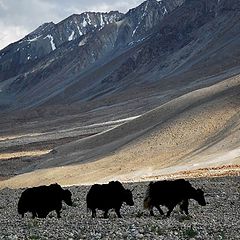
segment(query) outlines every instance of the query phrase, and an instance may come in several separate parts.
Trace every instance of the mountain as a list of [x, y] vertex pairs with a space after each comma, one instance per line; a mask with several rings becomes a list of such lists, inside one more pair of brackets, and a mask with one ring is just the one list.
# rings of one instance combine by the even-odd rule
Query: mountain
[[4, 63], [5, 64], [1, 64], [1, 69], [2, 73], [0, 81], [13, 76], [18, 73], [21, 69], [22, 65], [28, 65], [33, 62], [37, 62], [37, 61], [50, 53], [60, 47], [60, 46], [89, 33], [98, 30], [102, 28], [106, 25], [119, 20], [123, 17], [123, 14], [117, 12], [101, 13], [95, 13], [87, 12], [79, 15], [75, 14], [71, 16], [57, 24], [55, 24], [52, 22], [43, 24], [34, 31], [29, 34], [21, 40], [5, 48], [1, 53], [1, 58]]
[[149, 0], [124, 14], [114, 11], [107, 13], [83, 13], [79, 15], [73, 15], [57, 24], [51, 23], [44, 24], [21, 40], [6, 47], [0, 53], [0, 85], [1, 91], [0, 96], [1, 110], [7, 112], [19, 112], [23, 111], [23, 115], [30, 114], [28, 108], [40, 114], [65, 114], [67, 105], [67, 112], [87, 111], [103, 106], [117, 104], [126, 101], [135, 101], [140, 98], [151, 99], [156, 95], [161, 95], [157, 102], [152, 103], [153, 107], [172, 98], [203, 86], [209, 86], [208, 76], [227, 72], [234, 72], [239, 64], [239, 5], [237, 0], [212, 0], [208, 1], [202, 0], [197, 1], [169, 0], [161, 1]]
[[[104, 13], [86, 13], [71, 16], [57, 24], [49, 23], [42, 26], [18, 42], [10, 45], [1, 51], [0, 99], [1, 111], [0, 150], [5, 152], [27, 148], [30, 152], [36, 148], [50, 153], [37, 158], [26, 159], [22, 168], [17, 173], [34, 172], [17, 176], [5, 182], [7, 186], [23, 187], [29, 185], [48, 184], [53, 181], [68, 184], [90, 183], [115, 179], [134, 181], [154, 179], [154, 176], [163, 176], [181, 171], [201, 171], [205, 168], [220, 170], [218, 174], [226, 173], [224, 165], [233, 165], [239, 170], [240, 150], [239, 128], [240, 116], [240, 9], [239, 0], [178, 0], [149, 0], [123, 14], [116, 12]], [[27, 59], [27, 49], [22, 49], [23, 62], [13, 55], [19, 44], [28, 44], [31, 39], [30, 45], [38, 46], [42, 55], [35, 59]], [[100, 20], [105, 18], [105, 24]], [[83, 34], [78, 31], [78, 26]]]
[[240, 75], [230, 78], [208, 87], [197, 90], [176, 98], [126, 123], [96, 135], [73, 141], [55, 148], [52, 152], [38, 159], [32, 161], [32, 165], [20, 174], [0, 183], [0, 187], [7, 187], [18, 188], [58, 182], [63, 185], [92, 184], [96, 182], [106, 182], [116, 179], [129, 182], [136, 181], [145, 181], [175, 177], [179, 178], [186, 177], [201, 177], [235, 175], [239, 175], [240, 150], [239, 152], [240, 132]]
[[[29, 103], [29, 95], [35, 88], [40, 90], [39, 85], [50, 85], [54, 84], [54, 89], [50, 87], [51, 93], [46, 91], [46, 95], [54, 95], [58, 92], [60, 87], [66, 86], [69, 82], [74, 83], [79, 78], [78, 76], [90, 66], [100, 61], [105, 62], [136, 44], [140, 42], [149, 35], [151, 30], [170, 12], [183, 3], [183, 1], [160, 1], [150, 0], [143, 3], [135, 9], [131, 9], [128, 13], [124, 15], [118, 12], [100, 13], [85, 13], [78, 15], [73, 15], [57, 24], [51, 23], [44, 24], [21, 40], [8, 46], [0, 52], [0, 58], [1, 82], [8, 82], [5, 87], [7, 94], [20, 99], [18, 103], [14, 100], [11, 101], [10, 105], [17, 105], [17, 108], [31, 105], [38, 105], [46, 101], [45, 96], [35, 96], [39, 99], [34, 99], [33, 103]], [[59, 81], [59, 74], [65, 80]], [[27, 103], [24, 97], [28, 98]]]

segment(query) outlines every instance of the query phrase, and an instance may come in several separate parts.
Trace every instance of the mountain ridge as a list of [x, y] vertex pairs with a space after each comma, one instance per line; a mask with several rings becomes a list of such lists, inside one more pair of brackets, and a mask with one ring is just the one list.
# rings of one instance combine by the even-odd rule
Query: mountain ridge
[[[9, 65], [7, 60], [0, 60], [1, 77], [4, 84], [1, 95], [7, 99], [2, 105], [2, 109], [8, 109], [14, 111], [18, 109], [38, 108], [44, 106], [62, 104], [83, 104], [96, 99], [102, 99], [119, 94], [125, 89], [129, 92], [136, 84], [145, 88], [157, 82], [166, 85], [164, 78], [176, 74], [182, 75], [180, 68], [187, 67], [184, 71], [190, 71], [194, 68], [192, 59], [198, 59], [196, 64], [200, 64], [200, 55], [204, 58], [203, 51], [210, 52], [214, 41], [218, 41], [217, 36], [220, 32], [219, 28], [226, 35], [221, 38], [225, 43], [221, 46], [237, 47], [237, 43], [226, 41], [227, 38], [235, 39], [230, 31], [237, 31], [239, 15], [238, 8], [233, 12], [229, 6], [235, 6], [236, 0], [224, 1], [211, 0], [207, 2], [203, 0], [197, 1], [190, 1], [174, 0], [164, 1], [148, 0], [124, 14], [112, 11], [107, 14], [114, 20], [102, 28], [99, 14], [97, 29], [75, 38], [72, 30], [65, 27], [67, 33], [64, 43], [57, 47], [52, 36], [46, 33], [44, 39], [49, 42], [47, 48], [50, 53], [40, 59], [22, 66], [20, 70], [14, 65], [17, 58]], [[88, 13], [83, 13], [79, 15], [72, 15], [58, 24], [64, 27], [66, 22], [74, 22], [75, 18], [80, 16], [86, 21]], [[53, 22], [36, 29], [38, 34], [45, 27], [52, 28]], [[228, 55], [229, 65], [237, 66], [237, 59], [235, 63]], [[214, 58], [218, 58], [226, 52], [219, 51]], [[97, 71], [101, 72], [99, 79], [94, 77]], [[34, 44], [36, 36], [27, 40]], [[201, 29], [205, 29], [206, 34], [200, 34]], [[156, 79], [150, 81], [145, 75]], [[235, 24], [232, 30], [230, 24]], [[9, 73], [12, 78], [6, 77]], [[212, 31], [214, 24], [216, 29]]]
[[[240, 21], [239, 0], [190, 0], [182, 1], [172, 0], [160, 1], [150, 0], [129, 11], [121, 18], [75, 39], [72, 30], [67, 31], [66, 42], [52, 51], [51, 37], [46, 33], [50, 53], [12, 73], [12, 78], [5, 77], [14, 70], [12, 65], [0, 60], [1, 68], [9, 71], [0, 83], [0, 108], [1, 112], [0, 147], [3, 152], [18, 151], [16, 155], [24, 158], [7, 160], [7, 171], [11, 174], [23, 174], [5, 181], [0, 185], [21, 187], [29, 185], [46, 184], [58, 181], [63, 184], [82, 184], [114, 180], [132, 181], [147, 180], [168, 176], [180, 176], [180, 172], [198, 173], [222, 170], [219, 175], [226, 174], [225, 169], [236, 169], [232, 173], [238, 175], [240, 155], [239, 134], [240, 128]], [[50, 23], [39, 28], [37, 33], [46, 27], [53, 27]]]

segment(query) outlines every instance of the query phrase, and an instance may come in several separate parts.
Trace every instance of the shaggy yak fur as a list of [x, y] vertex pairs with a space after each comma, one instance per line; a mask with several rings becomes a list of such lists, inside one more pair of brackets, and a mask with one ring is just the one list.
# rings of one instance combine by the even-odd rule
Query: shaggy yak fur
[[134, 204], [132, 194], [133, 193], [129, 190], [124, 188], [120, 182], [118, 181], [112, 181], [107, 184], [94, 184], [90, 189], [88, 193], [86, 198], [87, 204], [87, 208], [91, 210], [92, 212], [92, 218], [96, 217], [96, 209], [103, 210], [104, 212], [104, 218], [107, 218], [109, 209], [114, 209], [118, 217], [121, 218], [120, 209], [124, 201], [128, 206], [133, 206]]
[[60, 219], [60, 214], [62, 207], [62, 201], [64, 201], [67, 205], [72, 206], [71, 193], [69, 190], [64, 190], [60, 185], [56, 184], [52, 184], [49, 186], [41, 186], [37, 187], [29, 188], [22, 192], [21, 196], [18, 203], [18, 213], [22, 215], [23, 218], [26, 212], [31, 212], [32, 214], [32, 218], [38, 217], [41, 218], [46, 218], [49, 213], [50, 212], [54, 210], [56, 211], [58, 219], [59, 217]]
[[157, 208], [160, 214], [165, 215], [160, 207], [160, 205], [166, 206], [168, 209], [167, 216], [169, 217], [172, 211], [176, 205], [180, 204], [180, 209], [188, 215], [188, 211], [189, 199], [193, 199], [197, 201], [201, 206], [205, 206], [206, 204], [204, 196], [204, 192], [200, 189], [193, 188], [189, 182], [183, 179], [171, 181], [165, 181], [151, 182], [148, 187], [145, 197], [144, 202], [144, 208], [149, 209], [152, 216], [154, 215], [153, 210], [154, 207]]

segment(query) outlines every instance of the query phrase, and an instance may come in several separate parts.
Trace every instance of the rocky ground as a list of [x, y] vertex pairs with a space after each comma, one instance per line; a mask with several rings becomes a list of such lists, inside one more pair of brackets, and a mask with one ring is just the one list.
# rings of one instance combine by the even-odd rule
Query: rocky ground
[[201, 207], [193, 200], [191, 200], [190, 207], [190, 216], [183, 215], [179, 212], [177, 206], [170, 218], [158, 216], [150, 217], [148, 211], [143, 210], [143, 200], [146, 188], [148, 183], [134, 183], [124, 184], [130, 189], [137, 186], [134, 191], [134, 195], [135, 207], [129, 207], [124, 204], [121, 210], [123, 218], [118, 220], [114, 212], [110, 212], [110, 219], [103, 219], [100, 210], [96, 219], [92, 219], [90, 212], [87, 212], [85, 199], [89, 186], [69, 187], [73, 195], [74, 207], [64, 206], [61, 219], [57, 219], [55, 212], [50, 213], [47, 219], [31, 219], [31, 214], [27, 214], [23, 220], [19, 215], [16, 208], [18, 199], [23, 189], [16, 190], [4, 189], [0, 191], [0, 239], [240, 239], [240, 210], [239, 205], [240, 201], [239, 197], [240, 189], [240, 177], [226, 177], [222, 178], [202, 179], [195, 179], [190, 181], [194, 187], [202, 187], [206, 194], [206, 200], [208, 203], [206, 207]]

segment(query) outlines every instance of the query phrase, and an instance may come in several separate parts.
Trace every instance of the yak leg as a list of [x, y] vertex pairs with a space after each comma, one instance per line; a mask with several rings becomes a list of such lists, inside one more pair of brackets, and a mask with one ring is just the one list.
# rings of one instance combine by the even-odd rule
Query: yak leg
[[38, 216], [37, 215], [37, 214], [34, 210], [32, 213], [32, 217], [33, 219]]
[[150, 208], [150, 215], [153, 216], [154, 216], [153, 207], [152, 205]]
[[61, 211], [60, 210], [56, 210], [57, 216], [57, 218], [61, 218], [61, 214], [60, 216]]
[[121, 218], [122, 218], [121, 214], [120, 213], [120, 208], [116, 208], [115, 211], [118, 217]]
[[157, 205], [155, 206], [161, 215], [165, 215], [164, 214], [161, 208], [159, 208], [161, 207]]
[[174, 208], [174, 206], [169, 206], [168, 208], [167, 217], [169, 217]]
[[108, 210], [105, 210], [104, 213], [104, 218], [108, 218]]
[[62, 202], [60, 201], [61, 202], [57, 202], [55, 208], [55, 210], [57, 214], [57, 218], [61, 218], [61, 215], [60, 215], [62, 207]]
[[186, 200], [184, 200], [180, 206], [180, 208], [183, 213], [184, 211], [187, 216], [189, 214], [188, 209], [189, 203], [187, 198]]
[[95, 218], [96, 216], [96, 209], [92, 209], [92, 218]]
[[61, 210], [57, 209], [56, 211], [57, 215], [57, 218], [61, 218], [61, 214], [60, 216]]

